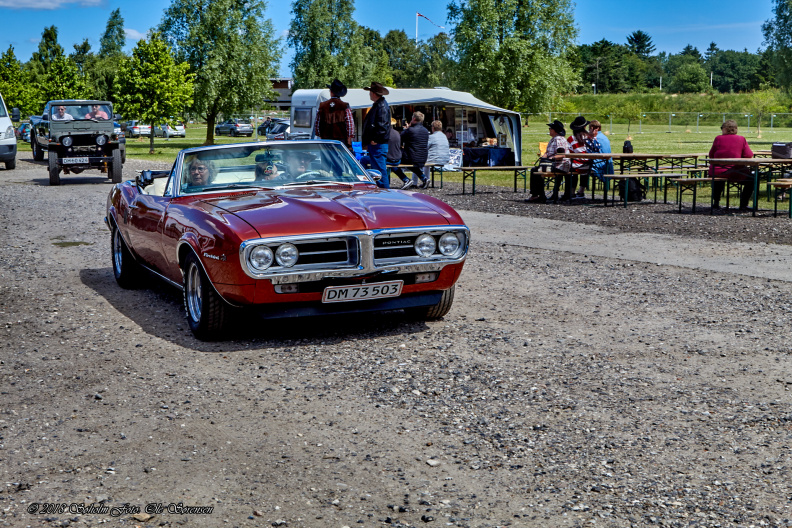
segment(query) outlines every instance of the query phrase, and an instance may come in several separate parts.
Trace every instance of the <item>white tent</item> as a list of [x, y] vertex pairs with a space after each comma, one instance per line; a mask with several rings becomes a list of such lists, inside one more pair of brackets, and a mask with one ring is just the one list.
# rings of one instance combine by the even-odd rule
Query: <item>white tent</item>
[[[442, 88], [424, 89], [408, 89], [388, 88], [389, 92], [385, 97], [395, 117], [409, 120], [410, 116], [404, 114], [406, 106], [429, 106], [437, 108], [453, 108], [476, 112], [476, 116], [470, 119], [470, 123], [480, 123], [482, 118], [490, 119], [486, 129], [496, 132], [501, 132], [508, 138], [504, 145], [509, 145], [514, 152], [515, 164], [521, 164], [521, 120], [518, 112], [500, 108], [480, 100], [469, 93]], [[296, 90], [292, 96], [292, 120], [291, 133], [304, 132], [311, 133], [316, 109], [320, 103], [330, 98], [330, 90]], [[371, 107], [372, 103], [368, 91], [361, 89], [349, 89], [347, 94], [342, 98], [355, 112], [357, 129], [362, 125], [363, 111]], [[469, 139], [480, 139], [485, 137], [484, 127], [468, 126], [467, 112], [464, 121], [453, 127], [460, 138], [467, 138], [465, 130], [474, 130], [475, 134]], [[432, 115], [427, 115], [427, 119], [431, 119]]]

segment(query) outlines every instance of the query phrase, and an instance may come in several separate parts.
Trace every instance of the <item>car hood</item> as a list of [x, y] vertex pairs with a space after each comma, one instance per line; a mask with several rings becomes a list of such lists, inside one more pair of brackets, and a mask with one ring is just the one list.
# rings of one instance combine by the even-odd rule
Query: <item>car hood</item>
[[207, 203], [240, 217], [257, 230], [262, 237], [390, 228], [447, 225], [458, 220], [455, 214], [449, 212], [447, 207], [423, 195], [385, 190], [363, 190], [341, 191], [324, 189], [299, 189], [262, 191], [202, 200]]

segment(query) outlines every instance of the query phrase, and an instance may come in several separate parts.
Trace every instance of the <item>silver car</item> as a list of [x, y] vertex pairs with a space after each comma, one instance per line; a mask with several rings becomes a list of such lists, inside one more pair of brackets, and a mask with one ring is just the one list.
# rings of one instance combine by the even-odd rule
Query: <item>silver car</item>
[[233, 118], [235, 119], [229, 119], [222, 123], [215, 126], [215, 135], [219, 135], [226, 134], [230, 136], [237, 136], [244, 135], [250, 137], [254, 134], [254, 128], [249, 119]]
[[186, 133], [185, 128], [183, 124], [171, 125], [156, 126], [154, 130], [155, 137], [163, 137], [167, 139], [171, 137], [179, 137], [186, 138]]

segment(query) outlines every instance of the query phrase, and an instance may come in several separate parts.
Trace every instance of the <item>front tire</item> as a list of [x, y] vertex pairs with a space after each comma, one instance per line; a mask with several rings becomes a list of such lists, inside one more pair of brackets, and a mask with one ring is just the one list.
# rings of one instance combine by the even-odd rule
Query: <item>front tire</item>
[[140, 273], [141, 269], [139, 264], [135, 261], [132, 255], [118, 229], [114, 227], [111, 238], [111, 255], [114, 275], [115, 279], [120, 286], [125, 289], [134, 289], [139, 283]]
[[230, 307], [217, 293], [206, 275], [198, 259], [191, 251], [185, 259], [183, 279], [184, 303], [188, 324], [195, 337], [201, 340], [213, 340], [221, 335], [226, 325]]
[[57, 164], [58, 157], [56, 152], [49, 151], [48, 156], [49, 178], [49, 184], [52, 186], [57, 186], [61, 184], [60, 177], [60, 169]]
[[31, 138], [31, 146], [33, 158], [36, 161], [43, 161], [44, 158], [42, 149], [38, 144], [37, 138]]
[[113, 161], [111, 162], [110, 171], [109, 169], [111, 179], [114, 184], [121, 183], [122, 181], [122, 172], [123, 164], [120, 149], [115, 149], [113, 152]]
[[436, 320], [445, 316], [450, 310], [453, 303], [455, 291], [455, 286], [452, 286], [450, 289], [443, 291], [440, 301], [436, 304], [428, 307], [414, 308], [406, 310], [408, 314], [418, 319], [427, 320]]
[[5, 162], [5, 169], [8, 170], [12, 170], [16, 168], [16, 160], [15, 158], [11, 160]]

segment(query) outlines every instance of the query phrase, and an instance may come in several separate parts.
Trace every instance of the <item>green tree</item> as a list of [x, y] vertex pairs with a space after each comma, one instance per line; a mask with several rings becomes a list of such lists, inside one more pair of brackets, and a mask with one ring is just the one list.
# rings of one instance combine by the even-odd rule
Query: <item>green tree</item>
[[77, 66], [80, 72], [84, 74], [85, 70], [85, 65], [92, 59], [91, 46], [87, 37], [82, 43], [73, 45], [75, 51], [69, 55], [69, 56]]
[[631, 53], [623, 46], [603, 39], [593, 44], [580, 46], [579, 52], [583, 66], [581, 74], [585, 90], [594, 83], [597, 93], [619, 93], [627, 91], [629, 87], [628, 78], [629, 73], [624, 60]]
[[576, 84], [576, 75], [569, 63], [569, 55], [577, 32], [574, 26], [571, 0], [454, 0], [448, 7], [450, 20], [456, 24], [452, 32], [459, 60], [460, 85], [481, 98], [503, 107], [532, 112], [545, 111], [560, 100], [560, 95]]
[[778, 86], [782, 87], [787, 91], [792, 91], [792, 2], [788, 0], [774, 0], [774, 18], [766, 21], [762, 26], [762, 30], [765, 41], [772, 53], [772, 61]]
[[15, 55], [13, 45], [9, 47], [0, 57], [0, 93], [2, 93], [8, 108], [18, 107], [23, 115], [30, 115], [40, 110], [40, 102], [30, 80], [29, 72], [23, 68], [20, 62]]
[[707, 73], [701, 65], [697, 62], [688, 62], [683, 64], [676, 70], [671, 82], [671, 90], [681, 93], [703, 92], [709, 90], [709, 81]]
[[702, 62], [704, 59], [698, 49], [688, 43], [679, 54], [683, 56], [687, 56], [695, 58], [697, 62]]
[[640, 30], [636, 30], [627, 37], [627, 46], [629, 50], [640, 57], [645, 58], [649, 57], [655, 50], [655, 46], [653, 45], [651, 37], [646, 33]]
[[631, 124], [632, 120], [636, 120], [640, 119], [642, 109], [638, 102], [633, 100], [627, 100], [622, 103], [611, 108], [608, 113], [614, 117], [621, 119], [626, 119], [628, 123], [627, 135], [629, 136]]
[[44, 77], [40, 84], [41, 92], [45, 101], [56, 99], [79, 99], [89, 97], [83, 77], [80, 73], [77, 66], [73, 60], [62, 55], [57, 57], [49, 63], [48, 68]]
[[441, 86], [454, 88], [456, 84], [456, 77], [457, 65], [453, 55], [453, 42], [447, 33], [439, 33], [420, 46], [420, 71], [417, 85], [426, 88]]
[[292, 16], [287, 43], [296, 50], [291, 65], [293, 71], [295, 88], [323, 88], [336, 77], [349, 86], [361, 86], [365, 81], [366, 61], [371, 58], [370, 50], [364, 47], [364, 35], [358, 31], [358, 26], [353, 19], [354, 5], [353, 0], [295, 0], [292, 5]]
[[772, 89], [763, 85], [763, 89], [753, 92], [749, 98], [749, 109], [756, 117], [757, 134], [761, 134], [761, 118], [769, 112], [776, 111], [780, 101], [779, 93], [778, 89]]
[[705, 52], [704, 57], [705, 62], [708, 63], [712, 60], [715, 55], [720, 51], [715, 42], [711, 42], [708, 48]]
[[189, 64], [185, 62], [177, 63], [160, 34], [155, 32], [150, 34], [148, 40], [140, 40], [133, 50], [131, 58], [122, 60], [118, 70], [116, 85], [118, 91], [117, 98], [120, 111], [152, 125], [152, 133], [150, 137], [150, 153], [154, 154], [154, 141], [153, 126], [172, 122], [170, 117], [181, 114], [192, 101], [194, 75], [189, 73]]
[[64, 51], [58, 42], [58, 30], [54, 25], [44, 29], [37, 51], [32, 54], [31, 62], [37, 74], [42, 74], [46, 72], [51, 64], [56, 58], [64, 56]]
[[713, 55], [708, 63], [713, 76], [713, 87], [720, 92], [744, 92], [759, 88], [757, 76], [760, 60], [760, 56], [746, 51], [740, 52], [731, 50], [719, 51]]
[[390, 30], [383, 39], [383, 47], [387, 53], [390, 67], [393, 72], [394, 86], [402, 88], [414, 88], [419, 87], [418, 81], [420, 65], [419, 52], [414, 40], [409, 38], [403, 30]]
[[125, 42], [124, 21], [120, 13], [120, 7], [112, 11], [107, 23], [105, 31], [100, 40], [100, 48], [99, 55], [102, 57], [108, 57], [121, 54]]
[[263, 100], [275, 97], [270, 79], [276, 75], [281, 54], [280, 40], [273, 37], [274, 29], [271, 20], [265, 17], [266, 2], [262, 0], [174, 0], [166, 12], [160, 27], [165, 38], [174, 51], [177, 60], [187, 62], [195, 76], [195, 90], [192, 109], [204, 117], [208, 123], [205, 144], [214, 144], [214, 127], [219, 114], [228, 116], [260, 105]]

